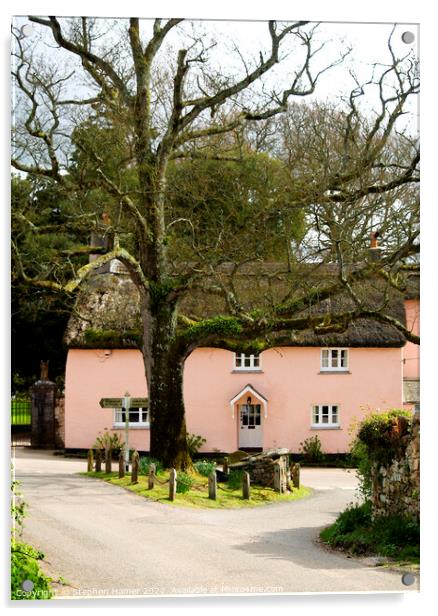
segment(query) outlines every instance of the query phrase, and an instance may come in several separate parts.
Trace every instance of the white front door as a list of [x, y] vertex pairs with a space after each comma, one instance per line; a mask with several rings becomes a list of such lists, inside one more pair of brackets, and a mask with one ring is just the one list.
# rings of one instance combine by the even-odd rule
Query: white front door
[[239, 448], [243, 448], [247, 447], [252, 448], [261, 448], [263, 444], [261, 418], [261, 404], [244, 404], [239, 406]]

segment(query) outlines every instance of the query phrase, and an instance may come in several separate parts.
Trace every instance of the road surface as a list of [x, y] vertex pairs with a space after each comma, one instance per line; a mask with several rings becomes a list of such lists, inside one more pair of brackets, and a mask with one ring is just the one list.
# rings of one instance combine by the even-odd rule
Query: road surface
[[356, 474], [340, 469], [302, 469], [302, 483], [313, 489], [312, 496], [298, 501], [237, 510], [195, 510], [152, 502], [118, 487], [75, 474], [86, 469], [86, 461], [66, 459], [26, 448], [16, 448], [14, 456], [16, 475], [29, 508], [25, 524], [24, 539], [45, 553], [51, 569], [70, 583], [57, 589], [57, 595], [74, 598], [116, 596], [316, 592], [395, 591], [418, 590], [418, 583], [406, 588], [402, 583], [400, 573], [374, 566], [369, 559], [348, 558], [323, 548], [317, 541], [319, 530], [334, 521], [338, 514], [355, 498]]

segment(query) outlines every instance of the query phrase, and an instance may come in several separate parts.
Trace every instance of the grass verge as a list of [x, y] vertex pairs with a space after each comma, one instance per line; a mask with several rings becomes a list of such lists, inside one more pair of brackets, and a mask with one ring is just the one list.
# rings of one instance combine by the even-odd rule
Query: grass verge
[[[194, 508], [207, 508], [216, 509], [253, 507], [273, 503], [294, 501], [305, 497], [312, 493], [310, 489], [303, 486], [287, 494], [280, 494], [271, 488], [256, 486], [251, 486], [251, 500], [242, 499], [242, 489], [228, 487], [226, 483], [217, 485], [217, 500], [208, 499], [208, 479], [197, 473], [191, 474], [193, 484], [189, 492], [183, 493], [177, 493], [175, 501], [169, 501], [169, 484], [162, 485], [157, 482], [152, 490], [148, 490], [147, 477], [139, 475], [137, 484], [131, 484], [131, 478], [129, 474], [122, 479], [118, 479], [118, 473], [114, 472], [107, 474], [103, 472], [86, 472], [79, 475], [101, 479], [114, 485], [120, 486], [151, 500], [179, 506]], [[168, 480], [170, 474], [166, 471], [162, 471], [158, 476], [159, 482], [164, 482]]]
[[332, 547], [344, 550], [352, 554], [365, 556], [376, 555], [389, 558], [395, 566], [418, 566], [420, 561], [420, 530], [419, 523], [413, 519], [401, 516], [386, 516], [372, 519], [371, 512], [371, 503], [367, 501], [360, 505], [352, 505], [342, 512], [334, 523], [320, 533], [321, 540]]

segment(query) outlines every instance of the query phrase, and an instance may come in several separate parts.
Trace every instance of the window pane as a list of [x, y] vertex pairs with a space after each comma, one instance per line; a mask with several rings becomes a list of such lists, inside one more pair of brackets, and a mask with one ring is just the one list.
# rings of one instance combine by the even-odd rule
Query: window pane
[[318, 406], [314, 406], [313, 409], [313, 423], [315, 423], [315, 424], [319, 423], [319, 408]]
[[260, 425], [261, 421], [261, 407], [258, 403], [257, 405], [254, 405], [255, 415], [255, 425]]
[[338, 408], [337, 406], [333, 406], [332, 409], [332, 423], [337, 423], [338, 419]]
[[260, 356], [256, 355], [254, 357], [253, 363], [254, 361], [254, 367], [258, 367], [259, 365], [259, 357]]
[[129, 423], [138, 423], [139, 421], [139, 409], [137, 408], [131, 408], [129, 412]]
[[248, 409], [247, 405], [241, 405], [241, 415], [242, 425], [247, 426], [248, 424]]
[[333, 367], [337, 367], [338, 365], [338, 351], [335, 349], [334, 348], [331, 352], [331, 366]]
[[144, 423], [147, 423], [148, 419], [148, 409], [141, 409], [141, 415], [142, 419], [140, 420]]
[[241, 367], [241, 355], [237, 355], [236, 353], [236, 367]]
[[329, 407], [327, 405], [323, 405], [325, 406], [322, 406], [322, 414], [324, 415], [328, 415], [329, 411]]
[[249, 407], [249, 425], [254, 425], [255, 421], [255, 416], [254, 405], [250, 404], [252, 405], [248, 405]]
[[328, 368], [329, 366], [329, 353], [327, 349], [323, 350], [322, 351], [322, 367]]
[[347, 352], [346, 350], [342, 350], [341, 352], [340, 365], [342, 367], [347, 367]]

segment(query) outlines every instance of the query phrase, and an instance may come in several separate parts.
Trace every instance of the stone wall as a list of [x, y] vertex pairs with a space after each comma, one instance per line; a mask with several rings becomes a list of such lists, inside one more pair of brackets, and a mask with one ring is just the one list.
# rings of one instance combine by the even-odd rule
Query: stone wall
[[403, 437], [405, 441], [402, 455], [394, 460], [387, 466], [378, 466], [373, 469], [373, 489], [372, 500], [374, 516], [393, 514], [413, 516], [419, 519], [420, 509], [420, 417], [416, 414], [412, 420], [411, 432]]
[[55, 407], [54, 411], [55, 417], [55, 447], [61, 449], [65, 448], [65, 398], [56, 398], [55, 403]]
[[291, 478], [289, 466], [289, 450], [285, 449], [277, 449], [246, 457], [239, 461], [228, 466], [229, 470], [237, 469], [249, 472], [251, 483], [262, 486], [273, 488], [280, 492], [287, 492]]

